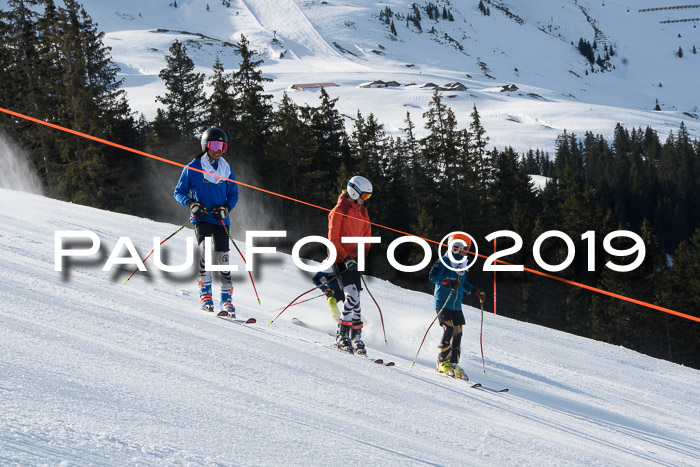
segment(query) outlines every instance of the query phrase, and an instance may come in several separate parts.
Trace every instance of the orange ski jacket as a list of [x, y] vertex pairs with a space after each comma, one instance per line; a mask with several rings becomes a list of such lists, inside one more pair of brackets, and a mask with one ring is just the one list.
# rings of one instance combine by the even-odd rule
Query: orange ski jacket
[[[356, 260], [358, 256], [357, 250], [358, 243], [341, 243], [342, 237], [367, 237], [371, 236], [371, 231], [367, 209], [363, 206], [353, 202], [348, 198], [341, 194], [336, 205], [329, 214], [329, 231], [328, 238], [334, 245], [337, 251], [336, 263], [343, 262], [348, 256]], [[365, 258], [369, 252], [370, 244], [365, 244]]]

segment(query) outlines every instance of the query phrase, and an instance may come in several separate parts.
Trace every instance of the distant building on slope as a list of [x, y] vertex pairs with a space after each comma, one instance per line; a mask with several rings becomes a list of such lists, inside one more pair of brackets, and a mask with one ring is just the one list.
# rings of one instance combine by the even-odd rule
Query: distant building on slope
[[376, 80], [372, 82], [363, 83], [358, 86], [361, 88], [380, 88], [387, 87], [386, 82], [380, 80]]
[[380, 80], [376, 80], [374, 81], [360, 84], [358, 87], [363, 88], [376, 88], [395, 87], [399, 87], [402, 85], [396, 81], [387, 81], [387, 82]]
[[291, 88], [295, 90], [302, 91], [309, 89], [323, 88], [330, 87], [339, 87], [339, 85], [331, 82], [325, 83], [310, 83], [296, 84], [292, 84]]

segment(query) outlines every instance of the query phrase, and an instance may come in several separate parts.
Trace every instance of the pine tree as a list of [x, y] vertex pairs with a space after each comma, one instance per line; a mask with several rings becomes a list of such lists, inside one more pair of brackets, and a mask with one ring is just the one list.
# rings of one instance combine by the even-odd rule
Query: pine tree
[[272, 115], [271, 94], [265, 94], [264, 85], [273, 80], [263, 77], [259, 67], [264, 61], [255, 59], [256, 52], [250, 49], [250, 44], [245, 36], [241, 34], [241, 38], [237, 44], [236, 49], [241, 58], [239, 69], [234, 72], [232, 78], [232, 93], [235, 97], [233, 110], [236, 120], [234, 126], [231, 130], [229, 136], [230, 141], [241, 161], [254, 169], [257, 174], [264, 174], [274, 163], [274, 154], [269, 160], [265, 151], [267, 138], [269, 134]]
[[227, 131], [234, 126], [235, 119], [233, 116], [234, 110], [234, 99], [231, 93], [231, 77], [225, 75], [225, 71], [218, 55], [213, 67], [213, 74], [209, 81], [212, 91], [212, 93], [208, 100], [206, 109], [207, 115], [205, 122], [207, 127], [217, 127]]
[[[489, 191], [493, 206], [493, 224], [508, 228], [513, 228], [512, 208], [515, 202], [519, 202], [519, 209], [527, 211], [534, 207], [535, 197], [532, 184], [528, 175], [521, 164], [519, 156], [510, 146], [503, 151], [494, 151], [491, 162], [492, 166], [492, 177], [489, 183]], [[531, 225], [522, 230], [516, 230], [524, 234], [531, 231], [533, 226]]]
[[[592, 300], [590, 312], [593, 317], [592, 325], [593, 337], [620, 345], [658, 357], [663, 356], [667, 347], [666, 319], [661, 313], [626, 302], [596, 295]], [[606, 267], [601, 274], [598, 287], [629, 297], [653, 303], [657, 301], [654, 293], [664, 265], [663, 253], [646, 220], [642, 226], [640, 233], [645, 245], [646, 254], [642, 265], [629, 272], [616, 272]], [[632, 240], [621, 237], [618, 242], [612, 245], [619, 249], [630, 248]], [[636, 256], [631, 258], [609, 257], [608, 260], [616, 264], [629, 264]]]
[[[60, 74], [63, 87], [59, 92], [57, 111], [58, 124], [92, 135], [120, 143], [130, 144], [138, 139], [133, 118], [117, 75], [119, 68], [110, 61], [109, 48], [103, 46], [103, 35], [81, 5], [73, 0], [65, 0], [65, 7], [57, 10], [54, 17], [45, 19], [45, 28], [48, 39], [53, 44], [48, 53]], [[59, 138], [58, 150], [63, 168], [60, 189], [66, 193], [72, 201], [113, 210], [127, 211], [135, 209], [140, 204], [138, 183], [140, 162], [132, 158], [124, 158], [122, 152], [80, 137], [68, 136]]]
[[[270, 188], [277, 192], [314, 203], [321, 203], [325, 201], [318, 189], [319, 184], [327, 178], [323, 171], [314, 165], [313, 156], [315, 152], [315, 142], [308, 127], [300, 118], [298, 107], [285, 92], [279, 107], [273, 116], [271, 130], [268, 140], [268, 153], [275, 155], [275, 162], [265, 174], [265, 186]], [[299, 222], [299, 206], [295, 203], [287, 212], [280, 211], [278, 217], [282, 217]]]
[[365, 119], [358, 110], [356, 121], [351, 140], [351, 145], [353, 158], [356, 162], [356, 167], [359, 173], [365, 173], [369, 174], [366, 178], [379, 181], [384, 173], [384, 166], [385, 162], [384, 157], [386, 149], [387, 136], [383, 124], [379, 123], [374, 114], [372, 113]]
[[195, 64], [188, 55], [186, 45], [175, 39], [169, 49], [169, 55], [165, 55], [166, 67], [160, 71], [159, 76], [163, 80], [168, 91], [164, 96], [157, 96], [156, 100], [164, 104], [165, 108], [162, 113], [166, 123], [176, 131], [181, 141], [194, 141], [203, 126], [203, 113], [205, 97], [203, 89], [204, 81], [204, 74], [194, 72]]
[[448, 183], [442, 188], [447, 188], [453, 175], [457, 159], [458, 138], [456, 118], [453, 111], [444, 104], [440, 92], [435, 89], [428, 109], [422, 116], [426, 120], [425, 129], [429, 133], [421, 142], [423, 147], [424, 157], [428, 163], [432, 165], [434, 172], [433, 177], [436, 181]]
[[[26, 0], [10, 0], [8, 3], [9, 11], [0, 11], [0, 61], [4, 78], [0, 80], [0, 97], [5, 106], [40, 119], [51, 121], [55, 119], [58, 92], [50, 90], [50, 86], [58, 85], [60, 80], [54, 63], [47, 58], [50, 45], [42, 20], [32, 7], [37, 5], [38, 1]], [[52, 130], [24, 121], [15, 122], [12, 118], [3, 113], [0, 120], [7, 131], [17, 140], [30, 149], [27, 153], [45, 185], [47, 195], [58, 197], [62, 195], [56, 185], [60, 177]], [[47, 0], [45, 17], [54, 18], [55, 8], [51, 1]]]
[[477, 173], [480, 185], [484, 191], [490, 176], [486, 159], [486, 150], [489, 139], [486, 135], [486, 131], [482, 125], [476, 105], [474, 103], [473, 110], [470, 115], [471, 121], [469, 128], [469, 132], [472, 137], [471, 145], [468, 149], [477, 167]]
[[[695, 316], [700, 308], [700, 228], [697, 228], [689, 239], [682, 242], [676, 250], [673, 259], [673, 266], [665, 271], [659, 285], [656, 288], [661, 303], [673, 303], [673, 309], [677, 311]], [[689, 326], [687, 320], [674, 317], [666, 316], [664, 329], [667, 339], [667, 343], [663, 357], [700, 370], [700, 326]]]
[[[425, 121], [425, 129], [429, 134], [421, 140], [422, 150], [422, 156], [426, 164], [426, 172], [433, 185], [434, 199], [435, 206], [438, 214], [436, 218], [440, 224], [446, 219], [455, 217], [455, 213], [461, 217], [463, 212], [461, 204], [462, 198], [458, 194], [463, 188], [459, 186], [460, 178], [460, 158], [461, 135], [457, 128], [457, 121], [454, 112], [444, 104], [440, 92], [436, 90], [433, 94], [428, 110], [423, 114]], [[456, 201], [456, 206], [451, 204]], [[462, 219], [459, 226], [463, 225]]]
[[420, 212], [425, 209], [434, 202], [432, 198], [433, 192], [429, 187], [433, 179], [430, 178], [428, 165], [424, 158], [419, 141], [415, 133], [415, 126], [411, 119], [409, 112], [406, 112], [405, 127], [401, 128], [405, 135], [402, 146], [404, 155], [407, 159], [409, 169], [407, 182], [411, 190], [411, 195], [408, 202], [415, 207], [415, 212]]
[[325, 205], [325, 203], [335, 203], [338, 193], [335, 181], [338, 168], [343, 162], [348, 163], [350, 150], [347, 139], [343, 117], [335, 106], [339, 98], [331, 99], [326, 90], [322, 88], [319, 95], [320, 103], [318, 107], [308, 109], [306, 120], [315, 141], [316, 151], [314, 158], [314, 165], [324, 173], [326, 178], [320, 181], [316, 189], [321, 198], [319, 201]]
[[583, 162], [581, 154], [581, 150], [575, 134], [570, 134], [565, 130], [563, 134], [557, 137], [555, 143], [556, 149], [555, 162], [557, 178], [561, 178], [564, 170], [569, 170], [572, 177], [579, 182], [583, 180], [584, 176], [583, 171]]

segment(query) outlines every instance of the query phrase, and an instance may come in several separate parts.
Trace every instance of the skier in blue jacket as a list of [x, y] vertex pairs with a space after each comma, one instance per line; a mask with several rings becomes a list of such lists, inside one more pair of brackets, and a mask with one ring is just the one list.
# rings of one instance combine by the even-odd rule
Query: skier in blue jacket
[[[434, 263], [429, 274], [429, 280], [435, 284], [434, 297], [434, 307], [439, 315], [438, 320], [444, 331], [438, 349], [437, 371], [446, 375], [463, 379], [468, 379], [467, 375], [458, 364], [461, 353], [462, 328], [465, 323], [465, 318], [461, 307], [462, 303], [463, 293], [472, 294], [483, 301], [484, 293], [466, 280], [466, 270], [460, 270], [466, 263], [464, 259], [471, 246], [471, 239], [465, 235], [457, 233], [451, 235], [450, 245], [453, 261], [448, 254]], [[444, 265], [442, 261], [451, 266], [452, 270]]]
[[[238, 199], [238, 185], [230, 180], [236, 179], [230, 166], [222, 156], [227, 150], [227, 137], [225, 132], [218, 128], [209, 128], [202, 134], [201, 141], [202, 154], [198, 155], [184, 168], [174, 191], [174, 196], [177, 201], [187, 207], [195, 217], [193, 221], [195, 232], [200, 249], [200, 267], [198, 284], [200, 292], [200, 305], [205, 311], [214, 312], [211, 271], [205, 271], [204, 241], [205, 237], [212, 237], [216, 261], [220, 265], [229, 265], [229, 240], [228, 231], [230, 223], [228, 215], [236, 206]], [[233, 289], [230, 271], [220, 272], [221, 284], [221, 308], [218, 315], [235, 317], [235, 308], [230, 300]], [[205, 174], [189, 168], [206, 171]]]

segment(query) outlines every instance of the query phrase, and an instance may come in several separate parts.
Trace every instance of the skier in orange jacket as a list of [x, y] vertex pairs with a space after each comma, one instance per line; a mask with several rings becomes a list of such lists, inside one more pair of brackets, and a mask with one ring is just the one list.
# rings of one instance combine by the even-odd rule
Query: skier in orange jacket
[[[358, 269], [358, 243], [342, 243], [341, 238], [346, 237], [371, 237], [371, 232], [367, 210], [364, 204], [372, 194], [372, 184], [363, 176], [354, 176], [348, 182], [347, 187], [341, 194], [336, 205], [329, 214], [329, 230], [328, 237], [337, 250], [336, 263], [332, 266], [336, 276], [345, 295], [344, 305], [339, 322], [336, 344], [336, 348], [361, 355], [366, 355], [365, 346], [361, 338], [362, 327], [360, 302], [361, 280], [361, 273]], [[364, 246], [365, 258], [369, 251], [370, 246], [367, 242]]]

